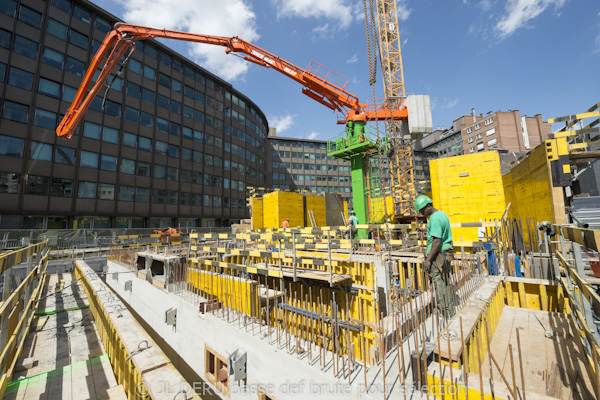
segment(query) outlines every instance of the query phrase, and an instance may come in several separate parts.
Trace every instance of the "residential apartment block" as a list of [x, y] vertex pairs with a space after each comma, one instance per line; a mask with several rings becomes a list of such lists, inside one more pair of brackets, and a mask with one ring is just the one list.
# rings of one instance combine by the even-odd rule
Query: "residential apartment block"
[[471, 116], [463, 116], [464, 124], [462, 131], [464, 154], [496, 149], [511, 152], [526, 152], [534, 148], [547, 139], [551, 131], [550, 125], [544, 122], [540, 114], [533, 117], [521, 116], [519, 110], [511, 110], [507, 112], [491, 112], [486, 115], [476, 115], [473, 109]]

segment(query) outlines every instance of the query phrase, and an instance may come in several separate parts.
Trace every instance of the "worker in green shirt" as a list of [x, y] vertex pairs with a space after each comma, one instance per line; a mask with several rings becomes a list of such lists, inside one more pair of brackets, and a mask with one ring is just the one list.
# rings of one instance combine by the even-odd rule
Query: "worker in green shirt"
[[428, 274], [436, 290], [438, 306], [442, 314], [446, 319], [450, 319], [454, 314], [454, 304], [452, 290], [450, 285], [451, 262], [453, 259], [453, 252], [452, 233], [448, 216], [444, 212], [434, 208], [432, 199], [424, 195], [419, 195], [415, 201], [415, 208], [424, 216], [428, 218], [427, 227], [427, 244], [426, 257], [423, 263], [423, 268]]
[[358, 219], [356, 216], [354, 210], [350, 211], [350, 216], [346, 224], [350, 227], [351, 237], [353, 240], [357, 238], [357, 231], [356, 227], [358, 224]]

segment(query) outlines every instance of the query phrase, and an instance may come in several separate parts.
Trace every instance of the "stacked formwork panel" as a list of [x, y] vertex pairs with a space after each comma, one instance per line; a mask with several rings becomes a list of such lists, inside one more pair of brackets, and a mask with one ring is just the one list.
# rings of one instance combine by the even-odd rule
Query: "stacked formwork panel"
[[311, 225], [310, 211], [314, 215], [315, 227], [326, 226], [326, 206], [325, 197], [316, 195], [305, 194], [305, 207], [307, 226]]
[[303, 198], [302, 194], [298, 193], [279, 191], [263, 195], [263, 220], [264, 228], [273, 229], [279, 228], [284, 220], [288, 218], [290, 227], [300, 226], [304, 226], [304, 213]]
[[254, 197], [250, 199], [251, 213], [251, 229], [255, 230], [256, 229], [260, 229], [264, 228], [264, 224], [263, 219], [264, 221], [263, 210], [263, 200], [260, 198]]
[[565, 212], [565, 205], [562, 186], [567, 182], [561, 182], [561, 178], [570, 174], [567, 141], [563, 138], [547, 140], [518, 161], [508, 174], [503, 175], [506, 200], [511, 203], [508, 216], [512, 218], [531, 218], [538, 222], [549, 221], [559, 224], [566, 223]]
[[[497, 152], [483, 152], [475, 154], [435, 160], [430, 161], [431, 181], [434, 207], [444, 211], [449, 217], [452, 223], [478, 222], [482, 220], [492, 220], [501, 218], [506, 206], [499, 156]], [[478, 232], [476, 228], [454, 228], [453, 233], [454, 240], [461, 240], [474, 241], [478, 240]]]

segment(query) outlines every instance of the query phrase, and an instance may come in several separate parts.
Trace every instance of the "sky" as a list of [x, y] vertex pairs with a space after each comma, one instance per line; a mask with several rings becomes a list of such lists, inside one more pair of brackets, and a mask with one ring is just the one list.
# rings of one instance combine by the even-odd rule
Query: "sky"
[[[600, 0], [397, 0], [406, 94], [430, 95], [434, 128], [450, 127], [454, 119], [475, 109], [476, 114], [499, 111], [520, 110], [521, 114], [531, 116], [541, 113], [543, 120], [583, 112], [600, 100]], [[302, 68], [315, 61], [348, 79], [346, 90], [356, 95], [363, 104], [374, 97], [369, 82], [369, 65], [363, 1], [341, 0], [130, 0], [95, 0], [96, 4], [128, 23], [220, 36], [238, 36]], [[327, 140], [343, 132], [343, 126], [337, 125], [338, 115], [302, 93], [300, 84], [277, 72], [225, 54], [222, 47], [163, 40], [167, 46], [232, 84], [234, 88], [250, 98], [265, 114], [271, 127], [276, 127], [278, 136]], [[376, 97], [383, 98], [383, 82], [379, 60], [377, 66]], [[561, 127], [554, 124], [553, 131]]]

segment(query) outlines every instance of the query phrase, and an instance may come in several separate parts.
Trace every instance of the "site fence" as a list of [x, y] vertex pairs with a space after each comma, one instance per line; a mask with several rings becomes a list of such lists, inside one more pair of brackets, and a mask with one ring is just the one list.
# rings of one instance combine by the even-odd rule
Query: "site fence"
[[[0, 277], [3, 281], [2, 300], [0, 304], [0, 397], [3, 397], [24, 345], [25, 339], [34, 316], [45, 281], [47, 268], [48, 242], [44, 242], [30, 245], [23, 248], [4, 252], [0, 254]], [[23, 262], [27, 269], [27, 276], [13, 287], [14, 273], [13, 268]]]

